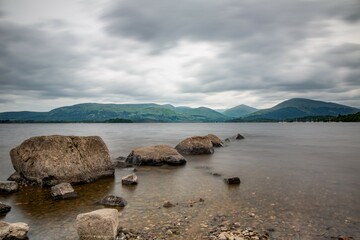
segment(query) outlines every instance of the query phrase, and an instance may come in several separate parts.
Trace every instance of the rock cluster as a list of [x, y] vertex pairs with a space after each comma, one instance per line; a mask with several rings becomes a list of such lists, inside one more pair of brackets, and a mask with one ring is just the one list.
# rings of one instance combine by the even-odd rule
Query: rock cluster
[[126, 160], [126, 163], [134, 165], [143, 166], [147, 165], [148, 166], [160, 166], [165, 164], [174, 166], [186, 164], [186, 160], [177, 150], [170, 146], [166, 145], [158, 145], [155, 146], [140, 147], [132, 150]]
[[20, 176], [30, 182], [34, 182], [40, 185], [51, 186], [64, 182], [75, 183], [84, 183], [93, 181], [101, 177], [108, 176], [113, 176], [114, 172], [114, 168], [108, 149], [102, 139], [96, 136], [83, 137], [75, 136], [66, 136], [55, 135], [51, 136], [45, 136], [33, 137], [26, 140], [19, 146], [11, 150], [10, 154], [13, 166]]

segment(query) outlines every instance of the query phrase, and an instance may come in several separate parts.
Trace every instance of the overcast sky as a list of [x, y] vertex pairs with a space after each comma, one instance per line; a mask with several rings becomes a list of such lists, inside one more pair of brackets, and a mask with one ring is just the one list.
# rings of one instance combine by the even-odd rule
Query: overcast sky
[[266, 108], [289, 98], [302, 97], [335, 102], [360, 108], [360, 0], [201, 0], [55, 0], [0, 0], [0, 111], [26, 110], [45, 111], [62, 106], [86, 102], [109, 103], [168, 103], [178, 106], [225, 108], [243, 104], [259, 108]]

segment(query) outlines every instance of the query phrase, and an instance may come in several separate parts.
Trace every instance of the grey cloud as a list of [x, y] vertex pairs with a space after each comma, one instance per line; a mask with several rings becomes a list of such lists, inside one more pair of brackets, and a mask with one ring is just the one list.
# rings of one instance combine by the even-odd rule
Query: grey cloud
[[[308, 34], [307, 25], [326, 19], [358, 20], [360, 15], [358, 0], [346, 0], [339, 2], [330, 2], [326, 0], [312, 1], [290, 1], [284, 0], [272, 1], [270, 5], [268, 1], [251, 1], [225, 0], [221, 1], [213, 0], [200, 0], [196, 1], [190, 0], [179, 1], [173, 0], [157, 0], [150, 2], [141, 0], [139, 1], [122, 1], [114, 3], [108, 11], [104, 13], [103, 18], [106, 24], [106, 29], [108, 33], [122, 37], [131, 37], [152, 44], [156, 47], [165, 47], [172, 46], [181, 39], [212, 41], [240, 41], [244, 38], [256, 38], [260, 35], [269, 39], [277, 35], [282, 37], [289, 36], [294, 40], [302, 38]], [[315, 34], [314, 30], [311, 34]]]
[[28, 91], [36, 91], [56, 97], [63, 95], [66, 88], [70, 89], [78, 87], [75, 76], [77, 69], [84, 62], [84, 58], [76, 53], [71, 47], [75, 44], [74, 38], [64, 35], [58, 36], [49, 34], [30, 26], [25, 26], [13, 24], [6, 22], [0, 22], [0, 52], [2, 56], [0, 63], [0, 82], [2, 86], [1, 92], [17, 91], [21, 90]]

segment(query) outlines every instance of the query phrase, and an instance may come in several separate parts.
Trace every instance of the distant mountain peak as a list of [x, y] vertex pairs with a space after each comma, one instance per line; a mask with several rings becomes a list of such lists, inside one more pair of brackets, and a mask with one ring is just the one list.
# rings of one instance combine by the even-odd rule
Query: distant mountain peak
[[243, 104], [236, 106], [232, 108], [226, 110], [221, 113], [224, 114], [226, 116], [234, 118], [238, 118], [252, 113], [257, 111], [259, 109], [254, 108], [244, 104]]

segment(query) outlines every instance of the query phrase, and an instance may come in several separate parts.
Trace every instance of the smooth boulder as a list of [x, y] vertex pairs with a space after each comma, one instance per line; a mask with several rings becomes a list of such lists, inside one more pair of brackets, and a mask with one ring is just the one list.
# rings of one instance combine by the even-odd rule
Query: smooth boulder
[[122, 178], [122, 184], [125, 185], [136, 185], [138, 182], [138, 176], [137, 178], [136, 174], [132, 173], [132, 174], [126, 176]]
[[11, 209], [11, 206], [8, 205], [1, 202], [0, 203], [0, 216], [6, 215]]
[[127, 205], [127, 201], [123, 198], [118, 196], [113, 195], [109, 195], [105, 197], [100, 201], [100, 205], [101, 204], [105, 206], [121, 207], [125, 207]]
[[182, 165], [186, 164], [186, 160], [177, 150], [170, 146], [166, 145], [158, 145], [155, 146], [140, 147], [132, 150], [126, 160], [126, 163], [134, 165], [160, 166], [166, 164], [175, 166]]
[[10, 193], [18, 191], [18, 189], [19, 187], [17, 182], [13, 181], [0, 181], [0, 192]]
[[98, 239], [107, 240], [112, 240], [116, 239], [117, 234], [119, 225], [119, 212], [115, 209], [102, 209], [96, 210], [91, 212], [79, 214], [76, 219], [76, 227], [78, 235], [81, 240], [100, 240]]
[[114, 175], [114, 167], [110, 157], [109, 151], [103, 140], [97, 136], [82, 137], [78, 136], [67, 136], [53, 135], [51, 136], [45, 136], [33, 137], [26, 140], [19, 146], [10, 151], [11, 160], [16, 171], [27, 181], [36, 183], [40, 185], [51, 186], [64, 182], [75, 183], [88, 183], [102, 177]]
[[209, 137], [214, 147], [223, 147], [224, 145], [221, 139], [217, 136], [213, 134], [208, 134], [207, 137]]
[[55, 199], [70, 199], [75, 198], [78, 196], [76, 192], [74, 190], [70, 183], [62, 183], [51, 187], [51, 196]]
[[27, 234], [29, 230], [29, 226], [25, 223], [17, 222], [19, 223], [10, 223], [2, 221], [0, 221], [0, 239], [5, 240], [16, 240], [27, 239]]
[[213, 144], [209, 137], [207, 136], [193, 136], [195, 137], [190, 137], [185, 139], [178, 144], [175, 148], [179, 153], [186, 155], [195, 155], [206, 154], [210, 154], [214, 153], [214, 149]]

